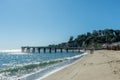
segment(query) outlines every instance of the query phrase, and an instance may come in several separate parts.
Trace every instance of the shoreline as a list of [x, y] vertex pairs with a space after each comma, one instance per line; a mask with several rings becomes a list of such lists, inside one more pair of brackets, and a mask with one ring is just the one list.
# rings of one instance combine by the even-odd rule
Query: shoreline
[[80, 56], [78, 60], [76, 60], [69, 64], [63, 66], [50, 72], [47, 74], [35, 80], [40, 80], [44, 79], [49, 76], [57, 72], [62, 70], [63, 69], [75, 64], [76, 63], [80, 60], [86, 55], [89, 54], [85, 52], [84, 54]]
[[68, 66], [82, 58], [85, 54], [86, 56], [86, 53], [84, 53], [71, 57], [67, 57], [63, 59], [60, 59], [64, 61], [47, 67], [42, 69], [42, 70], [37, 71], [33, 73], [28, 74], [20, 77], [17, 79], [24, 80], [29, 80], [27, 79], [37, 80], [42, 79], [62, 69], [63, 69]]
[[53, 73], [42, 79], [36, 79], [39, 80], [61, 80], [62, 77], [62, 80], [120, 80], [120, 66], [119, 68], [120, 64], [119, 65], [120, 61], [120, 51], [116, 51], [102, 50], [97, 50], [96, 52], [95, 50], [93, 54], [88, 54], [85, 56], [80, 59], [82, 60], [78, 60], [69, 66], [62, 69]]

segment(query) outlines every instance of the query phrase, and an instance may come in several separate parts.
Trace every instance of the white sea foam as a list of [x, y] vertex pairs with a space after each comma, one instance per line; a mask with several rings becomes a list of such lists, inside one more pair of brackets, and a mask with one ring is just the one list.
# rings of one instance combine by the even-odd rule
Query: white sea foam
[[0, 74], [0, 80], [18, 80], [16, 76], [9, 77], [3, 76], [6, 74]]
[[4, 66], [10, 66], [14, 65], [14, 63], [11, 63], [7, 64], [1, 64]]

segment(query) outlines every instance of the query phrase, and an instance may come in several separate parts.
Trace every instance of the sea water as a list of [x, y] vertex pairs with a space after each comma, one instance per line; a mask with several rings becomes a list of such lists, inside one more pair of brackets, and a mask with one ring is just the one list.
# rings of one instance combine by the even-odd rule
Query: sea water
[[[52, 70], [60, 67], [61, 66], [66, 65], [64, 64], [69, 64], [73, 61], [77, 59], [82, 53], [83, 52], [79, 52], [75, 51], [77, 52], [72, 53], [74, 52], [65, 53], [67, 52], [59, 53], [61, 52], [56, 53], [52, 52], [53, 53], [0, 53], [0, 80], [12, 80], [10, 79], [15, 80], [16, 78], [16, 80], [20, 78], [22, 80], [31, 80], [29, 79], [33, 80], [39, 77], [41, 77]], [[36, 74], [31, 74], [34, 73]], [[24, 76], [27, 75], [29, 76]], [[32, 75], [29, 75], [30, 74]]]

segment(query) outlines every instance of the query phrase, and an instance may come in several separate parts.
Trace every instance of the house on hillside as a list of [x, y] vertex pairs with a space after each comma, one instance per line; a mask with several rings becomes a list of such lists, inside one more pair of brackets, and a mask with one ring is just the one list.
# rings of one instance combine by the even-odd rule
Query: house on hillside
[[120, 42], [116, 42], [111, 44], [106, 45], [106, 49], [111, 50], [120, 50]]

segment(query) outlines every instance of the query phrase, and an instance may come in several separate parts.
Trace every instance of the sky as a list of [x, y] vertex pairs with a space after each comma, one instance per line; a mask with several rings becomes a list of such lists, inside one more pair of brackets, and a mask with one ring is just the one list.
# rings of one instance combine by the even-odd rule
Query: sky
[[59, 43], [68, 41], [70, 36], [77, 37], [77, 35], [86, 33], [87, 32], [91, 32], [94, 30], [102, 30], [107, 28], [110, 29], [120, 29], [120, 0], [0, 0], [0, 49], [20, 49], [21, 46], [46, 46], [50, 44], [57, 44]]

